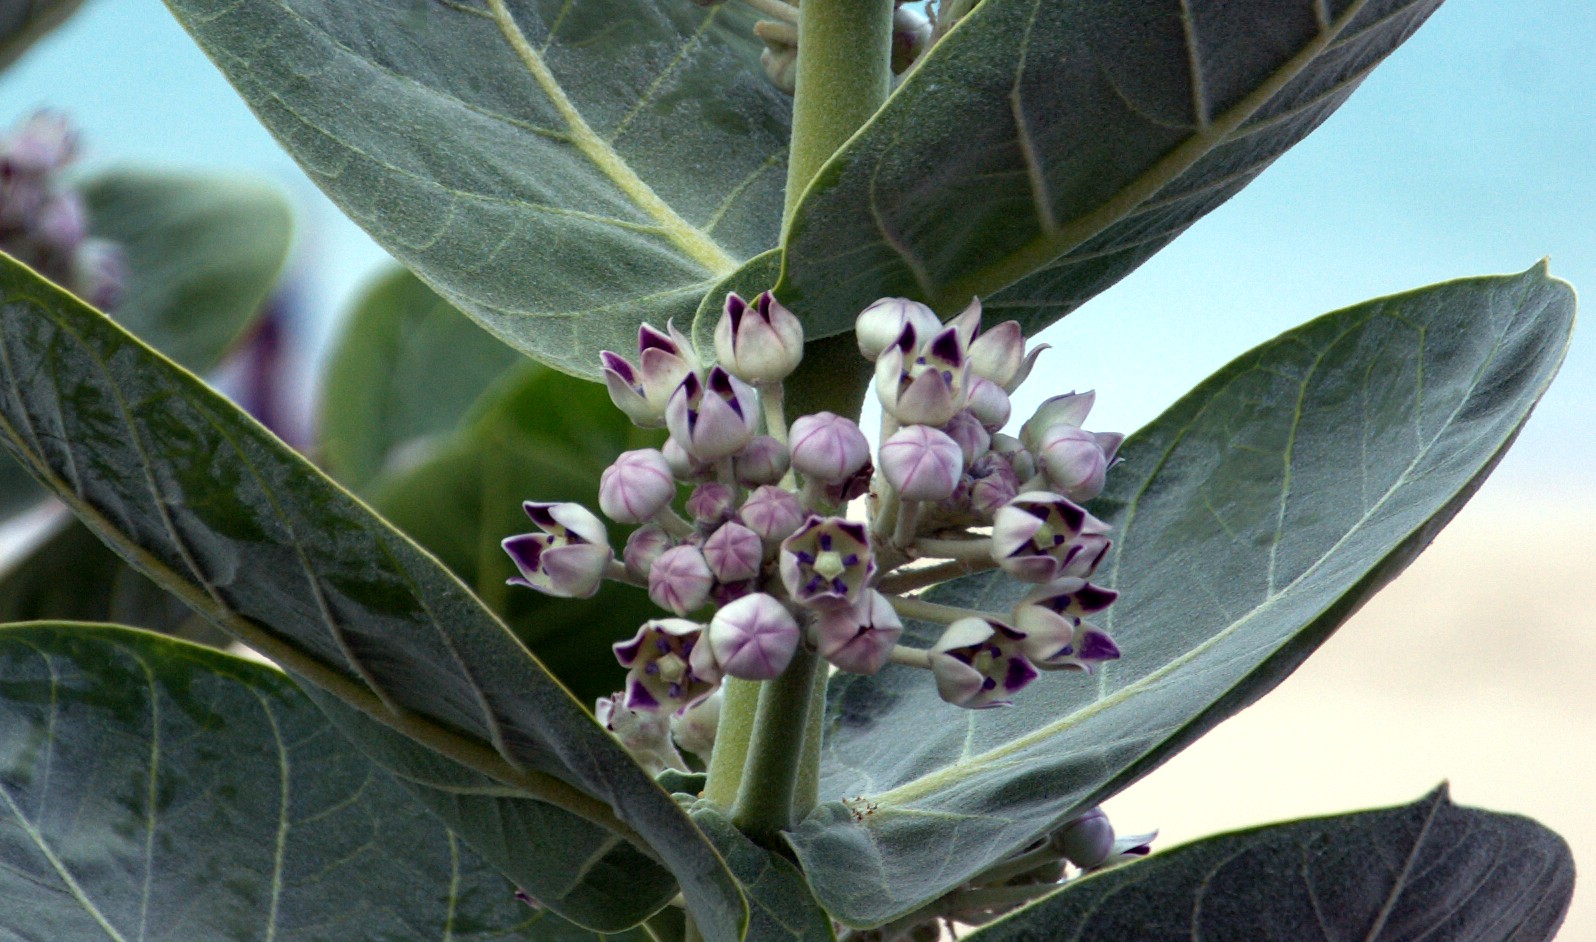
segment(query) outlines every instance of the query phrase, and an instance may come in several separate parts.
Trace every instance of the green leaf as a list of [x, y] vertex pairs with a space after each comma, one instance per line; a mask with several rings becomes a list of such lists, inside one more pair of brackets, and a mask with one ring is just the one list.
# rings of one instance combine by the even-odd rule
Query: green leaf
[[239, 340], [274, 287], [285, 262], [292, 240], [292, 214], [280, 190], [249, 178], [159, 171], [123, 171], [103, 174], [88, 181], [82, 191], [90, 216], [90, 232], [124, 246], [130, 278], [113, 317], [131, 333], [188, 369], [201, 373], [210, 370]]
[[13, 0], [0, 7], [0, 70], [7, 68], [36, 42], [71, 16], [82, 5], [82, 0]]
[[1131, 271], [1193, 222], [1229, 198], [1339, 106], [1368, 71], [1417, 28], [1441, 0], [1300, 0], [1252, 4], [1207, 0], [1105, 3], [1092, 0], [984, 0], [940, 42], [869, 123], [824, 167], [804, 195], [785, 238], [784, 274], [777, 294], [803, 316], [811, 338], [849, 330], [858, 311], [878, 297], [900, 295], [924, 300], [946, 313], [980, 295], [993, 315], [1017, 319], [1032, 334]]
[[[1122, 788], [1276, 685], [1361, 604], [1409, 563], [1472, 494], [1507, 448], [1562, 361], [1574, 317], [1574, 293], [1539, 267], [1521, 275], [1461, 280], [1371, 302], [1324, 316], [1244, 355], [1209, 379], [1123, 445], [1124, 460], [1091, 510], [1114, 527], [1118, 541], [1094, 580], [1122, 593], [1103, 623], [1124, 655], [1094, 676], [1049, 674], [1030, 686], [1008, 710], [959, 711], [941, 702], [925, 672], [891, 666], [873, 679], [839, 675], [829, 696], [821, 804], [792, 839], [820, 899], [841, 920], [866, 926], [895, 918], [946, 891], [1068, 817]], [[949, 583], [931, 598], [1003, 614], [1031, 588], [988, 573]], [[835, 798], [865, 794], [879, 810], [861, 823]], [[935, 637], [928, 625], [912, 626], [921, 644]]]
[[[287, 256], [291, 235], [291, 213], [279, 191], [247, 179], [209, 175], [126, 171], [94, 177], [83, 189], [93, 235], [115, 241], [125, 249], [130, 277], [114, 317], [148, 344], [201, 373], [212, 368], [242, 335], [275, 282]], [[8, 461], [0, 461], [0, 519], [20, 513], [47, 497], [20, 468]]]
[[[605, 387], [526, 361], [482, 399], [465, 425], [418, 466], [372, 483], [371, 500], [381, 514], [434, 554], [498, 614], [554, 675], [586, 705], [621, 688], [623, 675], [614, 657], [611, 644], [631, 636], [642, 622], [661, 615], [642, 589], [609, 582], [591, 599], [558, 599], [505, 583], [516, 571], [499, 544], [506, 536], [533, 529], [521, 507], [522, 500], [572, 501], [596, 508], [599, 476], [622, 451], [662, 444], [660, 432], [639, 430], [610, 401]], [[611, 530], [612, 546], [624, 546], [623, 532]]]
[[743, 885], [750, 904], [750, 919], [746, 942], [836, 942], [831, 918], [818, 905], [805, 880], [803, 873], [787, 859], [755, 844], [710, 803], [700, 801], [692, 810], [693, 820], [722, 854], [733, 873]]
[[38, 624], [0, 628], [0, 859], [1, 937], [32, 942], [142, 939], [154, 942], [359, 939], [599, 940], [515, 900], [513, 886], [479, 859], [339, 735], [290, 680], [272, 668], [149, 634], [111, 626]]
[[323, 466], [344, 485], [359, 490], [386, 469], [404, 467], [455, 428], [463, 415], [493, 382], [524, 358], [460, 313], [407, 270], [395, 269], [374, 282], [357, 302], [327, 360], [320, 406], [319, 434]]
[[[459, 583], [438, 563], [212, 390], [152, 352], [105, 318], [18, 264], [0, 263], [0, 437], [99, 534], [135, 565], [240, 639], [365, 714], [526, 797], [537, 797], [612, 830], [625, 832], [616, 815], [640, 832], [681, 882], [686, 900], [701, 914], [706, 939], [736, 940], [746, 907], [723, 863], [679, 808]], [[537, 893], [536, 879], [552, 880], [542, 861], [528, 860], [512, 877]]]
[[1552, 939], [1571, 902], [1575, 864], [1565, 841], [1528, 818], [1455, 806], [1444, 786], [1410, 806], [1272, 825], [1213, 837], [1090, 877], [965, 937], [968, 942], [1110, 942], [1124, 939], [1277, 942], [1315, 937], [1386, 942], [1410, 939], [1444, 939], [1450, 942], [1539, 942]]
[[688, 321], [704, 293], [743, 260], [774, 246], [781, 217], [790, 102], [765, 81], [757, 63], [760, 45], [750, 32], [755, 13], [739, 3], [703, 8], [676, 0], [247, 0], [168, 0], [168, 5], [281, 142], [337, 204], [439, 293], [513, 346], [568, 371], [594, 376], [600, 348], [625, 350], [640, 322]]

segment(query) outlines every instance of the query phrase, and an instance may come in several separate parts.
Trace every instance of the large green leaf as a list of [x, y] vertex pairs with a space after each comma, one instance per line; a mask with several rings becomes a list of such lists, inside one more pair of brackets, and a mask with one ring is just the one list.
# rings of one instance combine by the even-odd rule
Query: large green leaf
[[517, 348], [569, 371], [595, 375], [598, 349], [626, 349], [639, 322], [690, 318], [704, 292], [741, 261], [774, 246], [781, 214], [789, 102], [762, 78], [750, 29], [756, 14], [739, 3], [702, 7], [679, 0], [168, 0], [168, 4], [267, 126], [337, 204], [439, 293]]
[[[620, 688], [622, 676], [610, 645], [631, 635], [642, 622], [662, 614], [641, 589], [609, 582], [591, 599], [557, 599], [505, 583], [516, 571], [499, 543], [507, 535], [532, 529], [520, 506], [523, 499], [575, 501], [596, 508], [599, 475], [622, 451], [661, 444], [661, 433], [637, 429], [610, 401], [605, 387], [526, 361], [483, 399], [464, 426], [417, 466], [372, 482], [372, 502], [384, 516], [437, 556], [513, 629], [549, 670], [586, 704]], [[620, 547], [622, 533], [614, 530], [611, 542]]]
[[[1080, 809], [1120, 789], [1277, 684], [1362, 603], [1414, 558], [1475, 490], [1511, 442], [1562, 361], [1574, 315], [1574, 293], [1539, 267], [1521, 275], [1463, 280], [1371, 302], [1322, 317], [1238, 358], [1124, 444], [1124, 462], [1092, 509], [1117, 530], [1117, 543], [1095, 580], [1122, 593], [1105, 622], [1124, 655], [1094, 676], [1053, 674], [1036, 681], [1010, 709], [961, 712], [940, 702], [925, 672], [892, 666], [872, 679], [839, 674], [828, 703], [821, 805], [797, 830], [793, 842], [823, 904], [845, 922], [870, 925], [894, 918], [961, 882]], [[941, 601], [1004, 613], [1030, 588], [989, 573], [956, 581], [931, 595]], [[836, 798], [866, 794], [879, 810], [860, 824]], [[922, 644], [932, 635], [922, 623], [913, 627]]]
[[[243, 333], [275, 282], [288, 254], [292, 216], [279, 191], [248, 179], [210, 175], [126, 171], [105, 174], [90, 180], [83, 190], [93, 234], [119, 243], [126, 253], [130, 279], [114, 314], [119, 322], [148, 343], [194, 371], [210, 370]], [[15, 463], [0, 460], [0, 519], [21, 512], [46, 496]]]
[[[441, 565], [218, 395], [76, 300], [15, 263], [0, 264], [0, 433], [7, 447], [125, 557], [237, 637], [381, 723], [417, 739], [517, 794], [542, 798], [611, 830], [621, 827], [605, 805], [643, 835], [680, 881], [687, 901], [701, 914], [706, 939], [735, 940], [747, 908], [725, 866], [682, 811]], [[565, 880], [564, 864], [583, 859], [593, 845], [567, 849], [568, 860], [525, 859], [511, 875], [558, 910], [595, 926], [632, 901], [618, 887], [590, 886], [588, 896], [619, 893], [606, 908], [578, 911], [545, 895], [537, 884]]]
[[1080, 881], [965, 938], [970, 942], [1118, 942], [1129, 938], [1144, 942], [1293, 942], [1307, 938], [1360, 939], [1369, 942], [1426, 939], [1454, 942], [1544, 942], [1553, 938], [1571, 902], [1575, 863], [1566, 842], [1529, 818], [1453, 806], [1444, 787], [1409, 806], [1272, 825], [1210, 838]]
[[1367, 72], [1420, 25], [1442, 0], [1280, 0], [1266, 4], [1215, 0], [984, 0], [941, 41], [881, 110], [823, 169], [807, 190], [785, 237], [785, 270], [778, 294], [805, 317], [811, 338], [846, 331], [859, 310], [879, 296], [908, 295], [954, 311], [979, 294], [995, 316], [1019, 319], [1030, 334], [1122, 277], [1195, 221], [1228, 198], [1341, 104]]
[[731, 869], [744, 886], [750, 903], [750, 920], [746, 942], [836, 942], [832, 920], [816, 901], [799, 869], [789, 860], [754, 843], [709, 802], [700, 800], [692, 810], [693, 819], [722, 853]]
[[278, 671], [209, 650], [124, 628], [69, 623], [0, 627], [0, 861], [0, 938], [21, 942], [299, 940], [527, 940], [535, 942], [600, 938], [527, 909], [504, 878], [486, 865], [335, 731], [300, 691]]
[[83, 0], [10, 0], [0, 7], [0, 71], [9, 66], [37, 41], [65, 20], [81, 6]]
[[464, 414], [492, 383], [524, 358], [470, 321], [407, 270], [395, 269], [372, 284], [357, 303], [327, 360], [320, 404], [319, 436], [322, 465], [341, 482], [357, 491], [384, 470], [401, 468], [422, 458], [427, 447], [451, 432]]

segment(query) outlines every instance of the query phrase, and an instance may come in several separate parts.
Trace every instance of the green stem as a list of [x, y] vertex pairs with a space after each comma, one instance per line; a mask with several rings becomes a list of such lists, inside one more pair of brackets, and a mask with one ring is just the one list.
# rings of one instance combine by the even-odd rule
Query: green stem
[[799, 648], [787, 669], [778, 677], [763, 683], [747, 760], [731, 815], [732, 822], [754, 839], [768, 847], [780, 847], [780, 833], [795, 823], [797, 812], [795, 799], [802, 766], [808, 757], [807, 743], [816, 673], [822, 662], [815, 653]]
[[887, 595], [885, 597], [900, 616], [941, 624], [949, 624], [962, 618], [973, 617], [990, 620], [1005, 621], [1003, 617], [995, 613], [935, 603], [916, 598]]
[[892, 0], [805, 0], [799, 7], [799, 35], [796, 85], [784, 218], [784, 229], [808, 185], [831, 155], [876, 112], [891, 90], [890, 56], [894, 5]]
[[913, 547], [913, 555], [919, 558], [931, 558], [965, 560], [991, 560], [992, 543], [990, 538], [967, 539], [941, 539], [921, 538], [916, 541]]
[[911, 592], [963, 576], [995, 567], [996, 563], [989, 556], [985, 559], [955, 560], [928, 566], [899, 570], [878, 580], [877, 590], [886, 594]]
[[724, 809], [730, 809], [736, 801], [753, 734], [761, 682], [728, 677], [723, 685], [723, 703], [703, 796]]

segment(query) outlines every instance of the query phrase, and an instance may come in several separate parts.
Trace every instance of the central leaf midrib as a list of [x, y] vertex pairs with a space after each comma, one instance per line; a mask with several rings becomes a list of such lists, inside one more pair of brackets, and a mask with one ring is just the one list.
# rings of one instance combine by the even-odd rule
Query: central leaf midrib
[[540, 55], [517, 25], [503, 0], [487, 0], [489, 8], [506, 41], [569, 128], [573, 144], [606, 177], [661, 227], [665, 236], [688, 256], [716, 276], [723, 276], [738, 268], [738, 262], [716, 242], [684, 219], [643, 181], [613, 147], [592, 129], [567, 95]]

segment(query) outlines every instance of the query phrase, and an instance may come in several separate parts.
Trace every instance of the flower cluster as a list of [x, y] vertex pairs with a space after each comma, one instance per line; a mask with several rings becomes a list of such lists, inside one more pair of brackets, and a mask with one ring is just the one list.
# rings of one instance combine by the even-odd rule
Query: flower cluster
[[0, 140], [0, 248], [103, 311], [112, 309], [119, 300], [126, 277], [125, 259], [121, 248], [107, 240], [89, 237], [87, 211], [79, 194], [60, 185], [60, 174], [77, 158], [78, 135], [63, 116], [50, 112], [37, 112]]
[[[603, 520], [576, 504], [524, 504], [539, 532], [511, 536], [502, 544], [520, 572], [512, 583], [559, 596], [590, 597], [606, 577], [641, 586], [664, 612], [613, 649], [628, 675], [623, 690], [599, 705], [606, 723], [634, 752], [660, 767], [677, 764], [675, 746], [699, 753], [711, 745], [718, 688], [726, 677], [765, 681], [782, 674], [802, 644], [842, 671], [873, 675], [890, 662], [928, 669], [943, 700], [967, 708], [1001, 707], [1046, 670], [1091, 671], [1120, 655], [1109, 634], [1087, 620], [1109, 608], [1117, 594], [1089, 581], [1109, 548], [1108, 527], [1080, 505], [1100, 493], [1122, 436], [1083, 430], [1093, 393], [1068, 394], [1048, 400], [1014, 437], [1001, 432], [1011, 417], [1010, 395], [1028, 376], [1042, 348], [1028, 350], [1016, 321], [983, 330], [978, 300], [945, 325], [923, 304], [900, 298], [881, 299], [857, 316], [856, 335], [860, 352], [872, 362], [884, 420], [877, 452], [854, 420], [827, 411], [785, 419], [782, 384], [803, 358], [803, 331], [796, 317], [767, 292], [749, 301], [730, 294], [714, 333], [715, 362], [709, 364], [674, 326], [640, 328], [635, 359], [605, 351], [600, 362], [611, 399], [638, 426], [669, 430], [662, 447], [623, 452], [600, 478], [599, 508], [613, 522], [634, 527], [617, 556]], [[1009, 612], [983, 612], [933, 603], [915, 593], [954, 576], [995, 567], [1037, 587]], [[905, 617], [946, 625], [940, 639], [926, 650], [899, 645]], [[857, 498], [864, 498], [864, 520], [847, 516]]]

